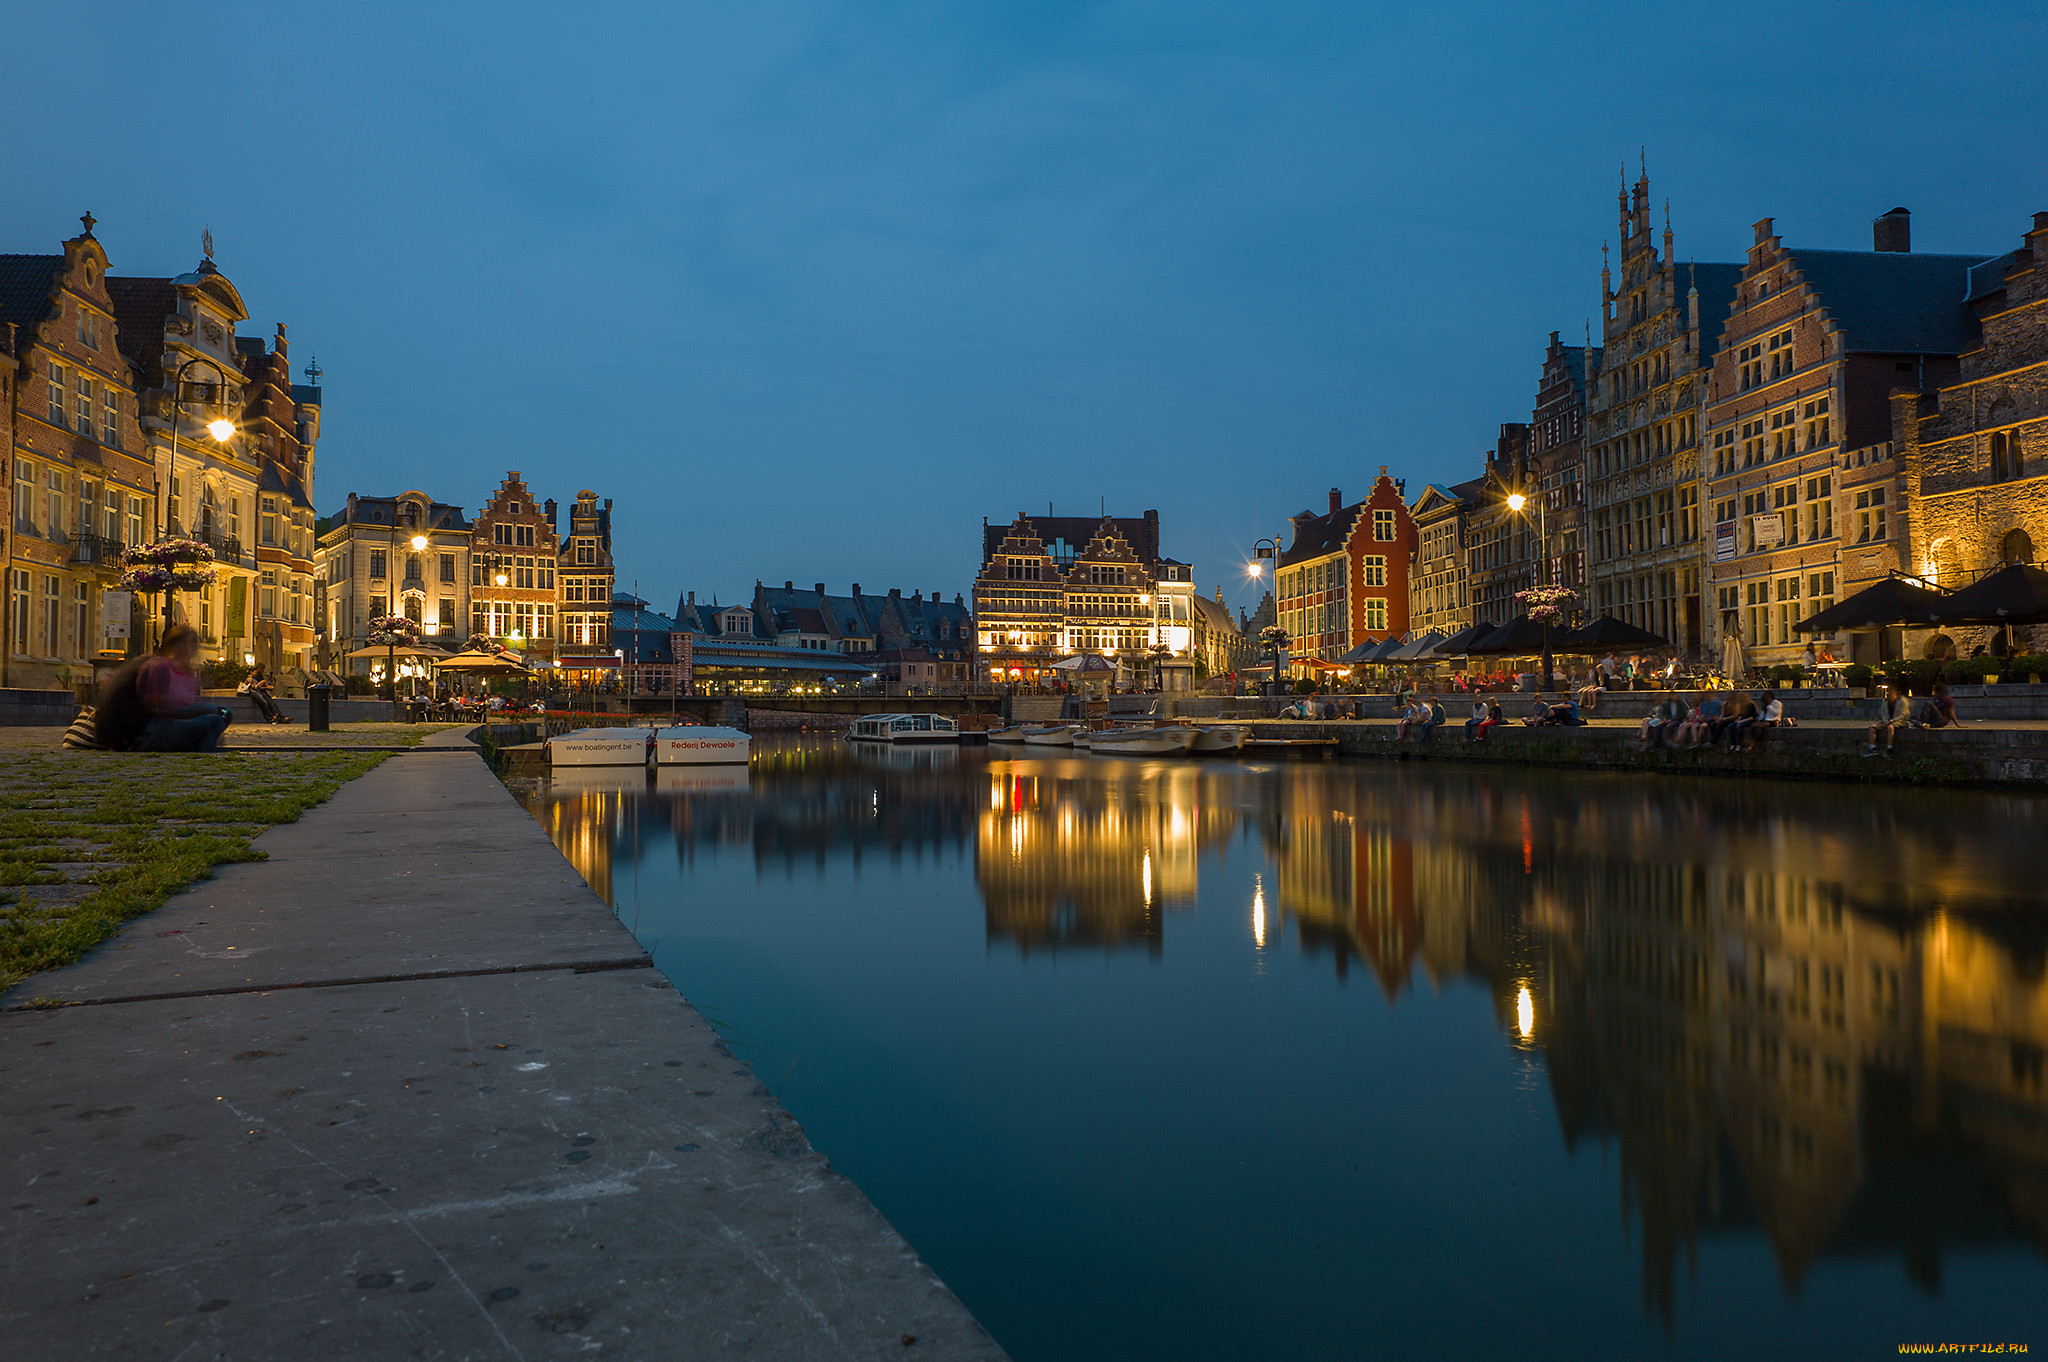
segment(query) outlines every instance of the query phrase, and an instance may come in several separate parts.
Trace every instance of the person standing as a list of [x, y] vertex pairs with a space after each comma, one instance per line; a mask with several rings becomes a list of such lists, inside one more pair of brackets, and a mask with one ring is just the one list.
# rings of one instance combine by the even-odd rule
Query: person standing
[[218, 706], [201, 703], [199, 679], [192, 666], [201, 645], [197, 631], [189, 624], [172, 624], [154, 654], [137, 675], [137, 693], [148, 716], [137, 745], [140, 751], [220, 751], [220, 737], [232, 719], [228, 711]]

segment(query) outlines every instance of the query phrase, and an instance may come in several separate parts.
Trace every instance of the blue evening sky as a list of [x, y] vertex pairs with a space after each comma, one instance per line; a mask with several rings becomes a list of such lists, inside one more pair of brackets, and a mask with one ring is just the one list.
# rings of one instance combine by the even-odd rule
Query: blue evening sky
[[1916, 250], [2004, 252], [2048, 201], [2037, 91], [2043, 20], [2032, 4], [1435, 5], [1018, 2], [673, 5], [9, 4], [0, 7], [11, 108], [0, 251], [49, 252], [90, 208], [118, 273], [171, 274], [193, 266], [207, 225], [262, 334], [288, 321], [296, 368], [317, 352], [327, 378], [317, 504], [415, 487], [474, 511], [509, 467], [565, 504], [584, 486], [615, 499], [620, 581], [667, 609], [684, 586], [732, 600], [759, 579], [958, 592], [972, 581], [983, 515], [1161, 511], [1166, 550], [1242, 603], [1247, 548], [1336, 487], [1360, 496], [1382, 463], [1410, 486], [1473, 476], [1500, 422], [1527, 419], [1548, 331], [1578, 340], [1597, 308], [1600, 244], [1614, 235], [1618, 165], [1647, 147], [1655, 196], [1670, 198], [1680, 258], [1737, 260], [1766, 214], [1792, 243], [1867, 249], [1870, 218], [1899, 203], [1913, 209]]

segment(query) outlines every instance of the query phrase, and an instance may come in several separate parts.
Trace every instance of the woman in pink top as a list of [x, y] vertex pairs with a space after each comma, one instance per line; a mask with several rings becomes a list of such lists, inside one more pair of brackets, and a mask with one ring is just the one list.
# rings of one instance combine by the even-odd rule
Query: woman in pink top
[[173, 625], [137, 676], [137, 693], [148, 716], [137, 747], [146, 751], [217, 751], [230, 716], [223, 707], [201, 703], [199, 679], [192, 666], [200, 645], [198, 632], [188, 624]]

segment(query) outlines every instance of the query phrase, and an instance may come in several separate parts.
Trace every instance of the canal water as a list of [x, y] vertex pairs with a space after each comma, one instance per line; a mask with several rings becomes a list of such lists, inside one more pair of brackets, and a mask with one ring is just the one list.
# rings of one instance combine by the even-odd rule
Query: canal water
[[748, 770], [576, 773], [514, 785], [530, 810], [689, 998], [1019, 1362], [1368, 1357], [1873, 1358], [1909, 1341], [2048, 1344], [2048, 1097], [2043, 1074], [2048, 1035], [2048, 803], [2029, 797], [1625, 775], [1360, 764], [1025, 757], [1022, 752], [855, 747], [826, 737], [765, 735]]

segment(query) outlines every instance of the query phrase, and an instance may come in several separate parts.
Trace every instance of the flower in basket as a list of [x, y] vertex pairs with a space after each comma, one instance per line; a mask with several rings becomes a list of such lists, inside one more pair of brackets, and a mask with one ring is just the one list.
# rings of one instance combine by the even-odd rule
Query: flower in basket
[[217, 570], [211, 567], [163, 564], [134, 566], [129, 568], [120, 579], [121, 589], [148, 594], [169, 590], [198, 590], [217, 581]]
[[1564, 622], [1567, 611], [1578, 599], [1577, 594], [1568, 588], [1557, 586], [1541, 586], [1515, 593], [1515, 599], [1524, 606], [1527, 615], [1532, 621], [1543, 624], [1560, 624]]
[[401, 646], [409, 647], [417, 644], [421, 636], [421, 628], [418, 623], [403, 615], [383, 615], [369, 619], [367, 640], [370, 645], [390, 647]]
[[1284, 649], [1291, 642], [1291, 637], [1285, 629], [1277, 625], [1271, 625], [1262, 629], [1259, 636], [1262, 646], [1270, 650], [1277, 651]]
[[153, 544], [132, 546], [125, 551], [124, 560], [131, 567], [173, 568], [181, 564], [200, 564], [214, 562], [215, 554], [211, 545], [188, 538], [168, 538]]
[[469, 638], [466, 645], [469, 650], [483, 653], [492, 656], [503, 656], [507, 651], [504, 647], [481, 633], [473, 633]]

